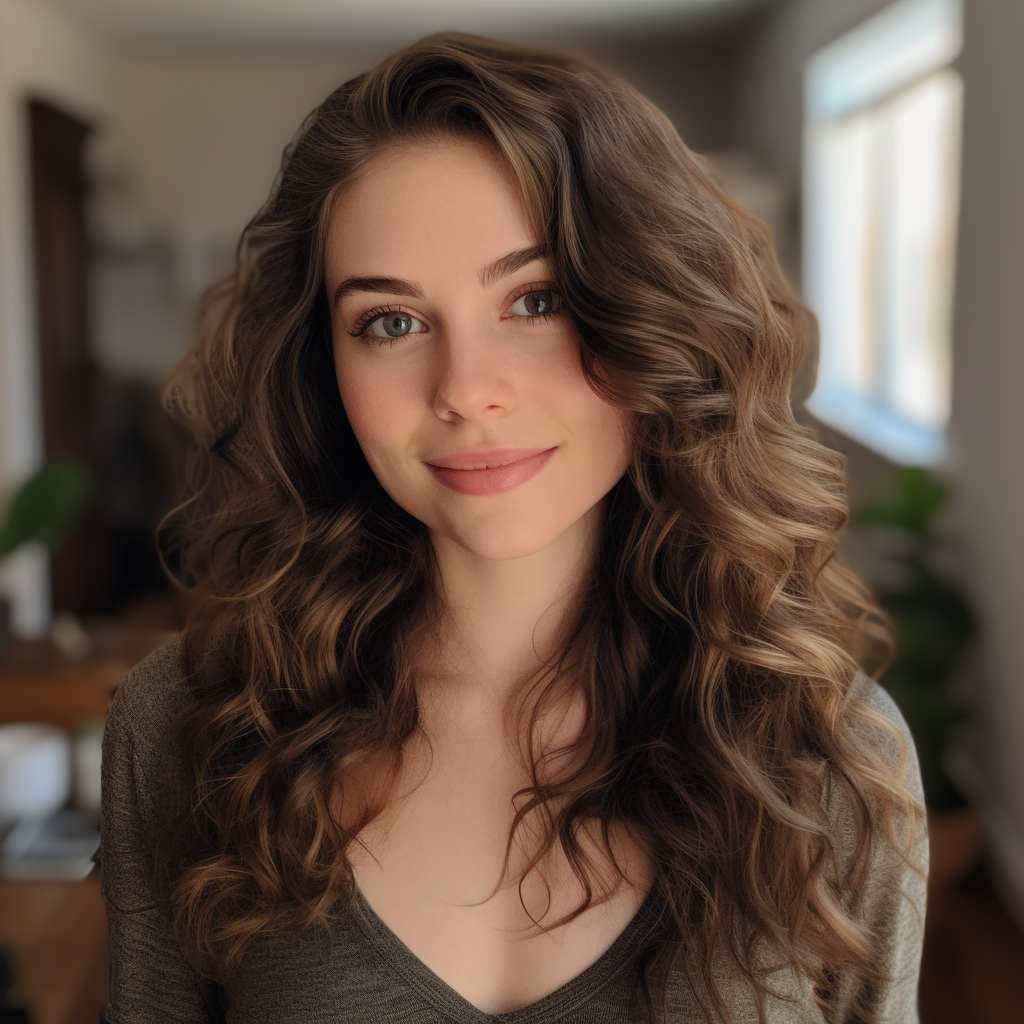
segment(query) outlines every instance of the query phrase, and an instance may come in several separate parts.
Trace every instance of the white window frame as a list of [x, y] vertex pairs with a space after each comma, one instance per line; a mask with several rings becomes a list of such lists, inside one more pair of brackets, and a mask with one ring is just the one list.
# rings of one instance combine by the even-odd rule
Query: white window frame
[[[805, 67], [804, 171], [802, 285], [805, 300], [818, 317], [821, 335], [817, 385], [806, 406], [817, 418], [900, 464], [929, 466], [943, 462], [947, 449], [948, 392], [932, 401], [932, 414], [912, 416], [892, 398], [893, 388], [875, 385], [867, 390], [858, 373], [860, 331], [870, 331], [877, 378], [891, 377], [896, 348], [888, 336], [900, 328], [890, 318], [864, 326], [858, 289], [873, 283], [889, 294], [902, 287], [897, 260], [887, 265], [883, 258], [896, 229], [882, 222], [882, 269], [857, 270], [856, 260], [863, 260], [863, 251], [846, 243], [857, 212], [845, 206], [838, 214], [836, 177], [842, 173], [838, 135], [860, 119], [868, 124], [872, 111], [891, 108], [914, 89], [933, 89], [954, 98], [956, 126], [949, 129], [954, 141], [945, 166], [937, 169], [941, 186], [950, 190], [943, 245], [949, 248], [946, 279], [924, 285], [951, 297], [959, 164], [959, 75], [949, 67], [962, 48], [962, 12], [960, 0], [900, 0], [812, 56]], [[951, 359], [951, 310], [936, 329]], [[949, 391], [948, 378], [931, 386]], [[846, 227], [836, 225], [840, 216], [846, 219]]]

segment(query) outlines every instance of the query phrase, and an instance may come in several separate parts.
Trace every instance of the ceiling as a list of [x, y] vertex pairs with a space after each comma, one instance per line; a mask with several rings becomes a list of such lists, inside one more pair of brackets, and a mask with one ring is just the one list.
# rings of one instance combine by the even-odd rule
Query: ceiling
[[721, 30], [772, 0], [37, 0], [68, 15], [84, 27], [108, 39], [150, 48], [267, 46], [348, 47], [371, 42], [402, 43], [432, 32], [451, 29], [474, 33], [536, 38], [544, 33], [645, 31], [663, 26], [696, 31]]

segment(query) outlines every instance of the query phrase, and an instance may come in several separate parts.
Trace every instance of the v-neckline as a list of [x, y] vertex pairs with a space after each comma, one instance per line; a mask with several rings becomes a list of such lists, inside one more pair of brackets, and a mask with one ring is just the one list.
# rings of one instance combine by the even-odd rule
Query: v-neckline
[[537, 1024], [556, 1020], [604, 987], [634, 953], [637, 943], [654, 924], [655, 888], [650, 890], [638, 910], [608, 948], [595, 962], [554, 991], [532, 1003], [517, 1009], [497, 1014], [488, 1014], [469, 1001], [428, 967], [379, 916], [356, 884], [355, 889], [356, 919], [383, 956], [385, 963], [395, 969], [418, 995], [454, 1024]]

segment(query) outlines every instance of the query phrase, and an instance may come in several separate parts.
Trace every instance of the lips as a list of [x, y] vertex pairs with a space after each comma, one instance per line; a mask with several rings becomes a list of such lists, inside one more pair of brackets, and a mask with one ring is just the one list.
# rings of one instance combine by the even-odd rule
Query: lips
[[507, 491], [524, 483], [539, 472], [556, 448], [546, 448], [494, 449], [460, 454], [432, 460], [426, 464], [431, 473], [444, 485], [460, 493], [472, 495], [486, 495]]
[[436, 467], [463, 470], [479, 470], [499, 467], [521, 461], [539, 454], [550, 449], [537, 447], [535, 448], [499, 448], [465, 452], [442, 458], [428, 460], [428, 464]]

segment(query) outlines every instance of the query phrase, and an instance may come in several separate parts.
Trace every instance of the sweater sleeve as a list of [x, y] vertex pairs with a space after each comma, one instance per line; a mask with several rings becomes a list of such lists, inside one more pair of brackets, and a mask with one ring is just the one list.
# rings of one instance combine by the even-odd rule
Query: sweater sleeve
[[[839, 977], [828, 995], [836, 1011], [827, 1017], [829, 1024], [854, 1024], [862, 1019], [857, 1006], [870, 1008], [879, 1024], [919, 1024], [917, 998], [923, 944], [928, 864], [928, 839], [925, 819], [916, 824], [909, 856], [920, 875], [880, 838], [874, 846], [866, 881], [861, 892], [847, 894], [858, 919], [875, 938], [886, 978], [877, 984], [860, 977]], [[904, 718], [892, 698], [880, 685], [861, 673], [857, 699], [897, 727], [906, 745], [907, 764], [904, 784], [919, 804], [924, 805], [922, 780], [914, 743]], [[857, 837], [851, 808], [845, 799], [838, 799], [835, 785], [830, 800], [830, 812], [843, 854], [850, 855]], [[868, 726], [872, 744], [895, 772], [899, 763], [899, 746], [894, 736], [876, 724]], [[908, 826], [894, 821], [897, 838], [905, 842]]]
[[[100, 1014], [103, 1024], [208, 1024], [225, 1020], [219, 1005], [216, 985], [200, 977], [188, 963], [171, 935], [163, 909], [158, 901], [147, 840], [158, 824], [159, 805], [149, 796], [163, 769], [157, 748], [145, 739], [154, 718], [159, 724], [161, 700], [160, 683], [167, 683], [174, 659], [166, 647], [135, 667], [115, 695], [103, 737], [101, 843], [97, 859], [102, 869], [102, 890], [108, 921], [110, 944], [110, 1001]], [[136, 728], [134, 709], [146, 708], [144, 728]]]

